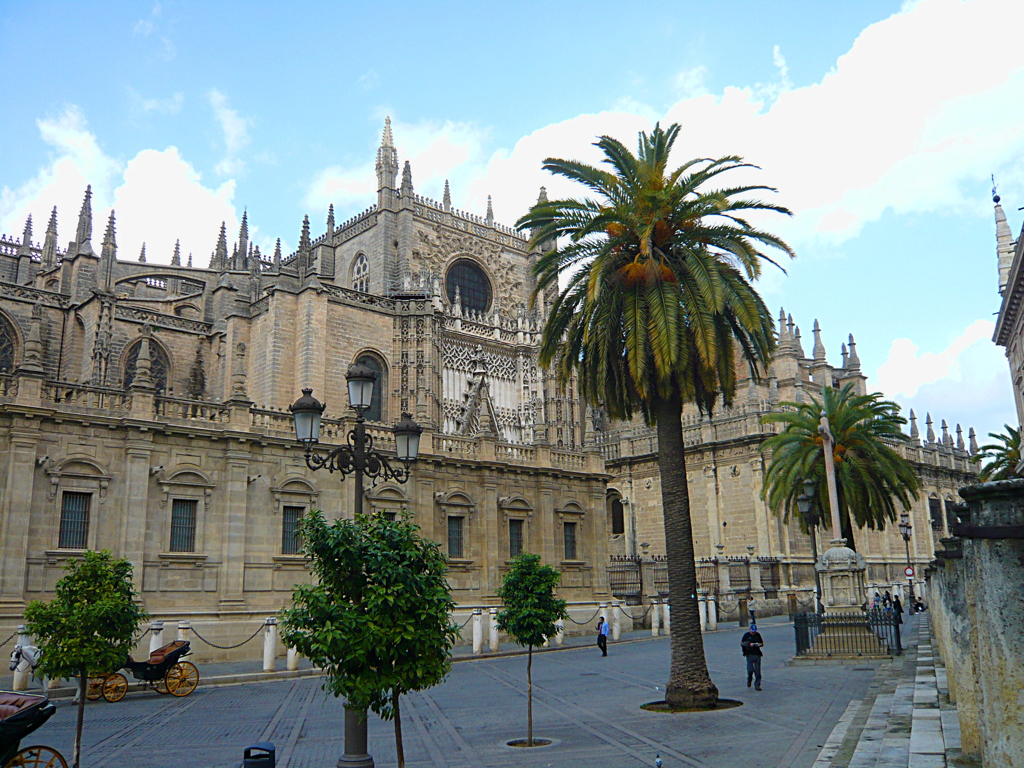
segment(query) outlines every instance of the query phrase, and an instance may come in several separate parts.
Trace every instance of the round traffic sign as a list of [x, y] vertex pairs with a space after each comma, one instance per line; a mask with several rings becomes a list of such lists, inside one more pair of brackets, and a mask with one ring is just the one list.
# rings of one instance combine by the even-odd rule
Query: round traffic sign
[[904, 571], [907, 578], [913, 578], [915, 574], [914, 568], [911, 566], [907, 566]]

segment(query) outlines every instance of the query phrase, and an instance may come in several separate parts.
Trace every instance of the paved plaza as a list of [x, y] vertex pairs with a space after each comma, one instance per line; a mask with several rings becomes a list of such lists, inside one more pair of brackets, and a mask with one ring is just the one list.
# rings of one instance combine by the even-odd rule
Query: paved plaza
[[[606, 659], [591, 645], [538, 654], [534, 659], [535, 735], [556, 741], [550, 748], [510, 749], [503, 742], [525, 736], [525, 656], [507, 656], [459, 661], [444, 685], [402, 699], [407, 764], [411, 767], [548, 766], [651, 766], [659, 753], [666, 765], [698, 768], [810, 768], [851, 702], [862, 700], [879, 677], [879, 661], [856, 664], [785, 665], [793, 652], [793, 629], [782, 617], [759, 624], [766, 641], [763, 692], [746, 689], [739, 628], [730, 628], [705, 635], [709, 666], [723, 697], [742, 701], [744, 706], [714, 713], [670, 715], [641, 711], [640, 704], [662, 698], [670, 654], [667, 637], [612, 644]], [[240, 765], [243, 747], [264, 739], [276, 743], [278, 768], [333, 767], [343, 750], [341, 703], [321, 691], [319, 677], [223, 687], [202, 686], [184, 700], [151, 695], [132, 696], [117, 704], [98, 702], [87, 706], [84, 765], [93, 768], [104, 766], [219, 768]], [[55, 717], [34, 735], [33, 742], [49, 744], [71, 756], [75, 709], [64, 700]], [[370, 750], [379, 766], [395, 765], [393, 725], [372, 718], [369, 726]]]

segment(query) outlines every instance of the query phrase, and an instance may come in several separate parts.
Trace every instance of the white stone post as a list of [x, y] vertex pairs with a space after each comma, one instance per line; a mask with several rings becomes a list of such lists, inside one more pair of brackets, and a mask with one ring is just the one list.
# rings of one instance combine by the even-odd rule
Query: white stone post
[[[22, 691], [28, 689], [28, 683], [31, 673], [31, 668], [24, 656], [14, 671], [13, 682], [12, 687], [14, 691]], [[19, 625], [16, 643], [24, 648], [32, 644], [32, 638], [27, 629], [27, 625]]]
[[666, 635], [670, 635], [671, 622], [670, 617], [670, 606], [667, 599], [662, 605], [663, 615], [663, 622], [664, 632]]
[[653, 637], [657, 637], [659, 635], [660, 615], [660, 607], [658, 601], [652, 601], [650, 606], [651, 622], [651, 632]]
[[287, 650], [287, 654], [286, 667], [288, 671], [297, 671], [299, 667], [299, 659], [300, 657], [297, 649], [289, 647]]
[[489, 648], [491, 652], [497, 652], [499, 649], [499, 631], [497, 621], [498, 608], [489, 608]]
[[473, 654], [478, 654], [482, 653], [483, 647], [483, 632], [482, 611], [479, 607], [472, 610], [472, 640]]
[[191, 625], [189, 621], [179, 621], [177, 625], [177, 641], [189, 641], [189, 633], [191, 629]]
[[149, 653], [151, 654], [156, 650], [164, 645], [163, 638], [163, 633], [164, 621], [152, 621], [150, 625], [150, 636]]
[[621, 612], [620, 603], [616, 601], [611, 603], [610, 609], [612, 614], [611, 623], [611, 630], [613, 642], [621, 639]]
[[707, 631], [713, 631], [717, 630], [717, 607], [714, 595], [708, 597], [707, 606]]
[[560, 619], [556, 621], [557, 632], [555, 638], [556, 646], [562, 646], [564, 643], [565, 634], [564, 633], [564, 620]]
[[701, 632], [707, 632], [707, 597], [699, 597], [698, 601], [699, 617]]
[[276, 651], [278, 630], [276, 617], [268, 617], [265, 621], [265, 629], [263, 649], [263, 672], [274, 672], [276, 667]]

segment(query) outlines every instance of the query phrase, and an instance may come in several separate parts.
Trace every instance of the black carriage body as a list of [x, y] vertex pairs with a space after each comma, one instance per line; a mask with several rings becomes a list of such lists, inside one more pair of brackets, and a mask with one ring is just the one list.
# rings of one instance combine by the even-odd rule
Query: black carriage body
[[[178, 663], [180, 659], [190, 653], [190, 643], [186, 641], [177, 641], [164, 646], [151, 654], [148, 661], [135, 661], [129, 658], [124, 668], [130, 671], [135, 679], [148, 682], [157, 682], [164, 679], [168, 671]], [[163, 657], [158, 661], [154, 662], [158, 657]]]
[[42, 696], [9, 692], [0, 692], [0, 766], [4, 765], [15, 756], [18, 751], [21, 739], [33, 732], [45, 723], [56, 712], [56, 706], [48, 699]]

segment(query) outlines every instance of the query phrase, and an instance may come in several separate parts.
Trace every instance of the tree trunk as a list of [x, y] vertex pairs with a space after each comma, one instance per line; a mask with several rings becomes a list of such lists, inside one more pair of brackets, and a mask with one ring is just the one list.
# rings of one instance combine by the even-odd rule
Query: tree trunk
[[395, 733], [397, 762], [398, 768], [405, 768], [404, 750], [399, 702], [400, 695], [396, 688], [392, 692], [394, 706], [395, 718]]
[[658, 434], [658, 462], [661, 479], [661, 487], [669, 584], [669, 598], [672, 611], [670, 676], [666, 688], [666, 702], [673, 707], [693, 707], [712, 706], [718, 701], [718, 690], [711, 680], [707, 667], [700, 624], [697, 591], [697, 580], [681, 420], [683, 400], [676, 389], [671, 397], [658, 403], [655, 412]]
[[83, 667], [79, 672], [79, 698], [73, 756], [73, 768], [80, 768], [81, 762], [81, 747], [84, 719], [84, 712], [86, 700], [88, 676], [86, 671]]
[[528, 652], [527, 676], [528, 682], [528, 724], [527, 747], [533, 747], [533, 728], [532, 705], [532, 645], [528, 645]]

